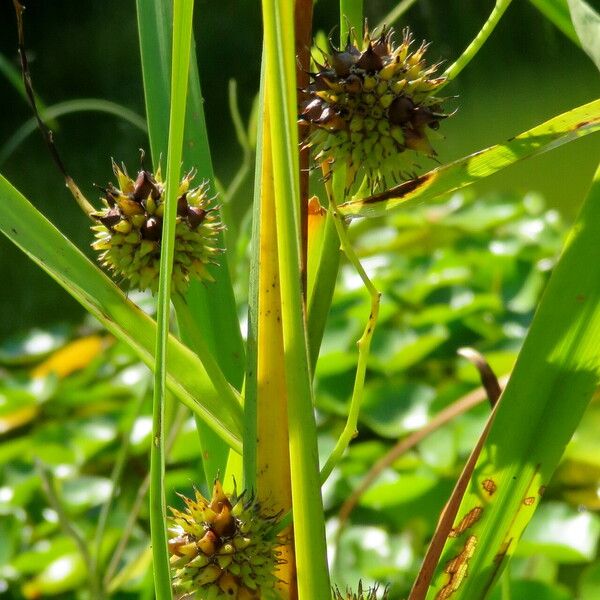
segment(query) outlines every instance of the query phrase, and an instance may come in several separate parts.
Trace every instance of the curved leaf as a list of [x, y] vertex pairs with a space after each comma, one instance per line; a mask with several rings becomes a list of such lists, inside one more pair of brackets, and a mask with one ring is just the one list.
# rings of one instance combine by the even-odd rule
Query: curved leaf
[[600, 71], [600, 16], [588, 3], [583, 0], [568, 0], [568, 3], [572, 21], [583, 48], [593, 61]]
[[464, 188], [509, 166], [520, 160], [536, 155], [588, 134], [600, 130], [600, 100], [596, 100], [555, 117], [509, 140], [503, 144], [498, 144], [442, 166], [384, 192], [367, 198], [351, 200], [339, 206], [339, 211], [349, 217], [374, 217], [387, 214], [397, 209], [438, 198], [444, 194]]
[[[114, 283], [24, 198], [6, 179], [0, 176], [0, 230], [63, 287], [110, 331], [131, 346], [147, 365], [153, 366], [156, 323], [128, 299]], [[242, 413], [238, 393], [226, 381], [211, 356], [206, 356], [203, 361], [181, 343], [170, 336], [169, 343], [169, 364], [168, 385], [172, 392], [197, 415], [203, 419], [234, 449], [241, 450]], [[213, 382], [207, 372], [212, 372]]]
[[[146, 125], [144, 120], [141, 116], [120, 104], [105, 100], [92, 98], [79, 99], [62, 102], [43, 109], [40, 106], [40, 113], [49, 121], [68, 114], [79, 112], [102, 112], [116, 116], [128, 122], [142, 131], [146, 132]], [[35, 117], [32, 117], [21, 126], [5, 143], [0, 150], [0, 165], [8, 158], [29, 135], [36, 131], [38, 126]]]

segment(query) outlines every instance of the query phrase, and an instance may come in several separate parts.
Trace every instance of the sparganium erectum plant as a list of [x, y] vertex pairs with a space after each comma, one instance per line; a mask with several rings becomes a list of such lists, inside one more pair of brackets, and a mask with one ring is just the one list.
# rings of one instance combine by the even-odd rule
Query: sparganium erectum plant
[[[142, 169], [134, 179], [113, 163], [117, 183], [106, 188], [101, 211], [90, 205], [67, 174], [37, 111], [23, 41], [22, 6], [15, 0], [25, 90], [47, 142], [70, 190], [93, 222], [94, 246], [114, 283], [6, 180], [0, 176], [0, 229], [155, 373], [149, 469], [150, 506], [148, 524], [134, 514], [131, 561], [124, 541], [104, 574], [106, 553], [130, 496], [117, 497], [129, 457], [130, 430], [122, 426], [123, 442], [91, 550], [84, 537], [92, 527], [72, 527], [51, 474], [44, 474], [55, 517], [43, 526], [60, 527], [82, 555], [92, 600], [139, 585], [140, 564], [153, 573], [146, 592], [160, 600], [189, 597], [205, 600], [385, 600], [397, 589], [378, 586], [332, 587], [325, 511], [321, 489], [357, 434], [361, 403], [370, 371], [386, 371], [385, 361], [370, 361], [370, 343], [378, 320], [380, 294], [354, 250], [348, 224], [354, 217], [388, 217], [393, 211], [440, 200], [520, 160], [600, 129], [600, 100], [584, 104], [492, 147], [420, 174], [426, 160], [436, 156], [432, 141], [447, 113], [441, 92], [480, 50], [511, 1], [498, 0], [486, 24], [461, 56], [442, 73], [425, 59], [427, 43], [415, 44], [407, 28], [398, 42], [391, 26], [362, 32], [364, 22], [360, 0], [341, 0], [341, 47], [334, 43], [316, 61], [308, 82], [299, 86], [296, 79], [311, 70], [297, 58], [311, 43], [310, 0], [262, 0], [263, 60], [256, 133], [233, 117], [246, 158], [257, 155], [250, 268], [224, 247], [224, 225], [241, 230], [223, 193], [223, 212], [208, 195], [208, 189], [220, 189], [213, 173], [198, 74], [192, 51], [193, 0], [151, 0], [137, 3], [148, 129], [154, 171]], [[512, 376], [446, 507], [409, 600], [484, 600], [514, 549], [600, 377], [600, 256], [600, 171], [588, 201], [541, 301]], [[347, 418], [329, 456], [320, 456], [317, 432], [315, 368], [338, 277], [340, 247], [369, 293], [371, 305], [357, 352], [344, 352], [344, 361], [357, 359], [354, 386], [340, 401]], [[430, 277], [431, 289], [410, 293], [395, 280], [389, 285], [400, 305], [431, 294], [438, 299], [426, 318], [448, 308], [438, 298], [459, 298], [463, 329], [469, 336], [493, 329], [494, 342], [503, 343], [504, 328], [492, 328], [486, 317], [504, 300], [486, 293], [482, 319], [472, 318], [467, 268], [445, 268]], [[211, 498], [199, 491], [167, 516], [165, 464], [179, 432], [170, 396], [182, 403], [179, 427], [185, 421], [198, 430], [201, 451], [188, 478], [203, 491], [213, 485]], [[451, 344], [455, 313], [433, 323], [426, 346], [420, 345], [413, 364]], [[410, 231], [392, 230], [406, 248], [427, 238], [434, 224], [452, 212], [416, 214]], [[151, 291], [157, 303], [156, 320], [135, 306], [119, 286]], [[242, 268], [249, 272], [249, 291], [240, 299], [230, 277]], [[300, 151], [310, 149], [312, 164], [322, 169], [324, 178], [313, 178], [301, 167]], [[245, 493], [225, 493], [218, 479], [241, 481]], [[538, 277], [518, 294], [529, 298], [543, 284]], [[111, 503], [122, 502], [121, 510], [108, 527]], [[468, 230], [489, 251], [478, 224]], [[248, 328], [242, 335], [240, 313], [248, 308]], [[406, 380], [406, 367], [397, 365], [392, 377]], [[308, 215], [307, 197], [314, 194], [317, 210]], [[579, 264], [586, 264], [589, 277], [577, 277]], [[346, 494], [355, 481], [347, 479], [339, 486]], [[396, 327], [390, 301], [386, 319]], [[191, 186], [196, 168], [203, 184]], [[394, 217], [385, 223], [388, 231], [399, 224]], [[298, 117], [306, 135], [298, 142]], [[347, 376], [347, 361], [334, 377]], [[493, 212], [504, 226], [511, 219]], [[166, 157], [164, 178], [157, 166]], [[130, 413], [132, 430], [140, 413]], [[395, 238], [385, 247], [397, 252]], [[192, 170], [181, 178], [181, 165]]]

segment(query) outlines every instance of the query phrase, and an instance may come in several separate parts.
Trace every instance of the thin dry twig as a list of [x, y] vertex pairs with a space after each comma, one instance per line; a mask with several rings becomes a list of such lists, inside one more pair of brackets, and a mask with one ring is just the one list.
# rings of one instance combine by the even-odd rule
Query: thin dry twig
[[18, 35], [18, 50], [20, 58], [22, 77], [27, 98], [45, 143], [56, 166], [64, 178], [66, 186], [82, 210], [89, 216], [96, 210], [84, 196], [80, 189], [68, 173], [55, 145], [52, 132], [40, 116], [37, 106], [26, 51], [24, 38], [23, 14], [25, 7], [17, 0], [13, 0], [14, 9], [16, 14]]
[[411, 590], [408, 600], [424, 600], [447, 538], [450, 532], [479, 456], [486, 440], [497, 410], [501, 393], [501, 388], [499, 382], [488, 363], [482, 355], [473, 349], [463, 348], [458, 353], [472, 362], [478, 370], [487, 396], [493, 407], [484, 429], [463, 470], [448, 501], [441, 514], [435, 531], [416, 579]]

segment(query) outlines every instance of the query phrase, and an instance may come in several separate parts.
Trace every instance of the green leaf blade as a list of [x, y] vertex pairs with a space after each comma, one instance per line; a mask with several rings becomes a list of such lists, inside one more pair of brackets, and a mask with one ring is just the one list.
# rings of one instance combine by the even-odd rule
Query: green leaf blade
[[[427, 597], [431, 600], [450, 586], [454, 586], [453, 600], [483, 598], [514, 551], [516, 543], [540, 502], [544, 490], [600, 379], [600, 246], [600, 168], [587, 200], [543, 297], [508, 385], [497, 408], [493, 424], [454, 522], [455, 534], [448, 539]], [[456, 559], [464, 566], [462, 578], [454, 580], [449, 566]]]
[[188, 86], [194, 0], [174, 0], [170, 109], [166, 180], [166, 195], [162, 228], [158, 296], [157, 301], [157, 328], [154, 379], [152, 440], [150, 454], [150, 524], [155, 592], [157, 600], [169, 600], [173, 598], [169, 557], [165, 489], [165, 413], [168, 345], [171, 299], [171, 280], [175, 250], [175, 233], [180, 172]]
[[581, 46], [580, 42], [570, 17], [569, 9], [567, 0], [530, 0], [531, 3], [567, 37], [575, 44]]
[[[226, 253], [219, 256], [219, 265], [211, 267], [210, 271], [215, 281], [209, 284], [192, 280], [185, 298], [185, 311], [177, 310], [182, 340], [196, 352], [201, 351], [196, 341], [201, 340], [203, 347], [208, 349], [216, 359], [220, 369], [231, 385], [240, 391], [244, 379], [245, 353]], [[156, 167], [166, 152], [168, 133], [170, 60], [171, 2], [164, 0], [138, 0], [137, 5], [139, 33], [149, 134], [153, 160]], [[196, 61], [192, 60], [190, 66], [183, 153], [183, 162], [186, 168], [196, 168], [198, 179], [209, 180], [214, 190], [214, 175], [206, 126], [200, 82]], [[211, 456], [211, 465], [205, 465], [207, 484], [211, 485], [217, 472], [225, 472], [228, 450], [227, 446], [219, 442], [204, 425], [200, 423], [199, 434], [204, 453]], [[220, 248], [226, 247], [222, 233], [216, 242]], [[191, 56], [195, 55], [193, 40]]]
[[353, 199], [339, 206], [340, 212], [349, 217], [373, 217], [385, 215], [395, 210], [408, 207], [417, 203], [434, 200], [448, 193], [464, 188], [509, 166], [520, 160], [539, 154], [583, 136], [600, 130], [600, 100], [596, 100], [557, 116], [515, 137], [503, 144], [498, 144], [447, 164], [380, 194], [363, 199]]
[[568, 0], [568, 4], [574, 27], [583, 48], [595, 64], [600, 71], [600, 16], [588, 3], [583, 0]]

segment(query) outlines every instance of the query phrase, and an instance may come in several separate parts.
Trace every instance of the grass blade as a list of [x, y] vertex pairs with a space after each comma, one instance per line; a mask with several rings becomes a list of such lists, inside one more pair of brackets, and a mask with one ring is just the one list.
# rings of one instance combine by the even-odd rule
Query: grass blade
[[453, 531], [447, 541], [427, 598], [445, 598], [452, 594], [452, 600], [473, 600], [485, 597], [513, 552], [517, 542], [540, 500], [544, 490], [600, 379], [600, 245], [600, 167], [590, 192], [540, 304], [508, 385], [500, 401], [488, 436], [458, 512]]
[[[245, 365], [245, 354], [227, 261], [226, 253], [219, 259], [220, 265], [210, 270], [215, 282], [207, 285], [193, 280], [185, 297], [185, 314], [179, 314], [181, 338], [195, 351], [199, 351], [194, 342], [202, 337], [205, 346], [212, 352], [225, 376], [236, 389], [240, 390], [243, 382]], [[158, 163], [166, 151], [168, 124], [170, 61], [171, 51], [169, 47], [171, 15], [171, 2], [164, 0], [137, 0], [138, 23], [150, 143], [154, 164]], [[186, 167], [193, 167], [197, 169], [199, 179], [209, 179], [214, 190], [214, 176], [209, 147], [198, 70], [194, 59], [190, 66], [190, 77], [183, 152], [183, 160]], [[203, 453], [210, 455], [212, 464], [204, 466], [207, 475], [211, 481], [218, 471], [224, 473], [228, 450], [202, 422], [198, 426]], [[218, 241], [219, 247], [225, 247], [222, 235]], [[194, 56], [194, 43], [192, 39], [192, 56]]]
[[339, 210], [343, 215], [353, 217], [372, 217], [384, 215], [396, 209], [409, 207], [414, 204], [432, 200], [450, 192], [466, 187], [507, 167], [518, 161], [541, 153], [593, 132], [600, 130], [600, 100], [596, 100], [557, 116], [511, 139], [505, 143], [496, 145], [435, 169], [382, 193], [363, 199], [353, 199], [339, 206]]
[[168, 140], [168, 124], [170, 89], [170, 61], [171, 57], [170, 34], [170, 26], [172, 22], [171, 3], [157, 0], [136, 0], [138, 28], [146, 108], [146, 115], [151, 153], [155, 169], [160, 162], [161, 156], [166, 152]]
[[340, 0], [340, 47], [344, 47], [349, 33], [353, 28], [358, 40], [362, 40], [363, 20], [363, 0]]
[[[497, 0], [488, 18], [477, 35], [457, 60], [447, 68], [443, 75], [447, 79], [447, 83], [453, 80], [461, 72], [480, 50], [487, 40], [499, 22], [512, 0]], [[437, 88], [441, 90], [443, 86]]]
[[[61, 102], [46, 108], [42, 111], [40, 106], [40, 114], [50, 122], [59, 117], [78, 112], [100, 112], [116, 116], [128, 122], [146, 133], [146, 124], [143, 118], [136, 113], [117, 103], [101, 99], [89, 98]], [[26, 138], [36, 130], [38, 126], [35, 117], [32, 117], [21, 126], [3, 145], [0, 149], [0, 166], [11, 155]]]
[[154, 379], [152, 440], [150, 454], [150, 523], [155, 593], [158, 600], [171, 600], [172, 592], [167, 535], [167, 521], [164, 483], [165, 469], [165, 459], [164, 446], [165, 440], [164, 425], [166, 394], [169, 324], [171, 301], [171, 278], [175, 248], [175, 231], [177, 211], [177, 201], [181, 164], [190, 58], [193, 11], [193, 0], [175, 0], [174, 4], [170, 110], [166, 181], [166, 196], [162, 229], [158, 294], [157, 301], [157, 328]]
[[[122, 291], [105, 274], [68, 240], [16, 190], [6, 179], [0, 176], [0, 230], [65, 289], [112, 333], [130, 346], [147, 365], [153, 366], [156, 323], [125, 297]], [[168, 384], [172, 392], [197, 415], [211, 424], [214, 430], [234, 448], [241, 452], [242, 411], [237, 392], [223, 379], [218, 377], [219, 369], [209, 356], [204, 357], [204, 363], [192, 352], [171, 336], [169, 342], [170, 363], [169, 367]], [[207, 370], [213, 375], [213, 382], [209, 376]]]

